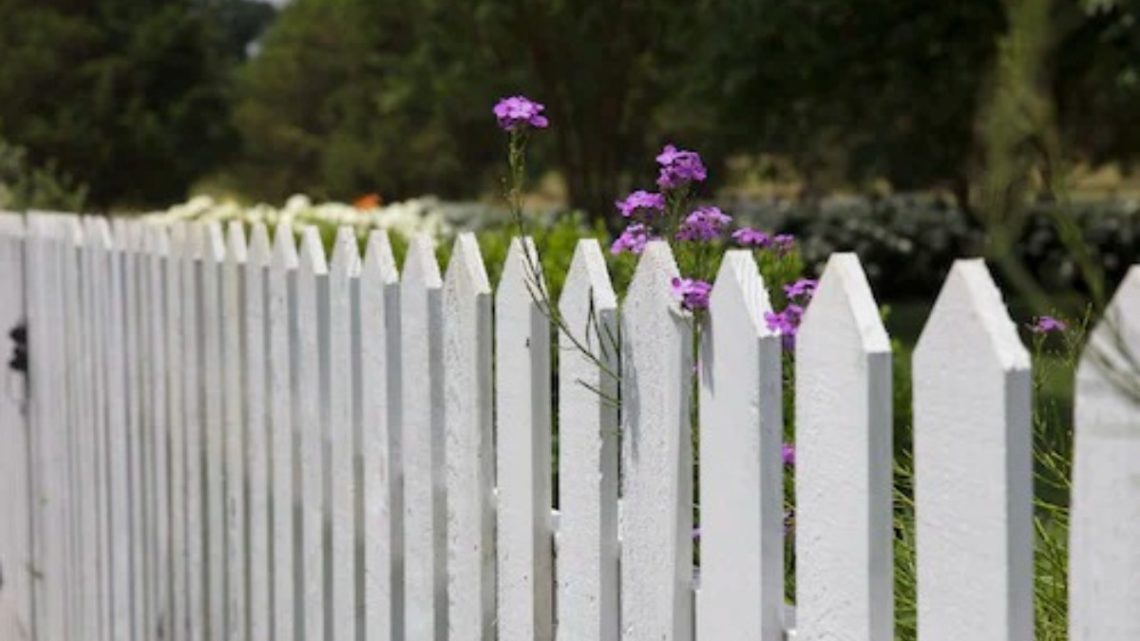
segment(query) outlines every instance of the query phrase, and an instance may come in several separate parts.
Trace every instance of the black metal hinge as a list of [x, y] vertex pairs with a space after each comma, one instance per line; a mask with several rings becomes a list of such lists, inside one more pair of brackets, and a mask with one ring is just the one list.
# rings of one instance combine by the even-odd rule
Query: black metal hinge
[[8, 334], [13, 343], [12, 354], [8, 362], [9, 369], [19, 372], [27, 372], [28, 363], [27, 342], [27, 330], [26, 323], [21, 323], [10, 330]]

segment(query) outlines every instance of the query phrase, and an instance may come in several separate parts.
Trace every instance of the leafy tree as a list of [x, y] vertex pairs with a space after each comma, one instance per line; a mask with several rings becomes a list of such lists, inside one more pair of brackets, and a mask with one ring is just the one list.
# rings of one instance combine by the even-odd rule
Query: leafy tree
[[227, 97], [228, 69], [238, 61], [226, 48], [214, 10], [241, 0], [202, 3], [191, 0], [0, 0], [0, 46], [4, 62], [0, 69], [0, 134], [26, 149], [33, 163], [57, 162], [59, 167], [90, 186], [90, 200], [96, 207], [160, 205], [184, 196], [191, 182], [216, 165], [234, 145], [234, 133], [229, 124]]

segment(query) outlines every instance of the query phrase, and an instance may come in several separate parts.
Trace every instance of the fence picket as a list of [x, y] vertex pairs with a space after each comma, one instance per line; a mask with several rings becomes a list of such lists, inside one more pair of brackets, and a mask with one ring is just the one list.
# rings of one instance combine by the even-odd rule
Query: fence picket
[[164, 331], [167, 366], [163, 374], [168, 395], [166, 417], [169, 439], [169, 525], [170, 541], [169, 610], [166, 640], [185, 641], [187, 604], [186, 527], [186, 429], [184, 421], [183, 396], [183, 313], [190, 313], [191, 306], [183, 304], [182, 275], [192, 269], [188, 257], [187, 226], [180, 222], [172, 225], [169, 234], [169, 249], [163, 262], [165, 266]]
[[1001, 299], [1001, 295], [981, 260], [958, 260], [952, 268], [914, 352], [914, 443], [919, 636], [925, 641], [968, 639], [979, 641], [1028, 641], [1033, 638], [1032, 484], [1029, 358]]
[[32, 514], [30, 475], [32, 471], [29, 445], [27, 403], [27, 369], [22, 373], [14, 371], [8, 361], [15, 357], [15, 339], [11, 334], [20, 324], [26, 327], [25, 282], [27, 275], [25, 261], [25, 245], [27, 237], [24, 218], [21, 214], [0, 211], [0, 303], [0, 344], [4, 345], [0, 362], [0, 430], [0, 442], [5, 444], [0, 454], [0, 514], [7, 515], [0, 524], [0, 566], [5, 582], [0, 594], [0, 638], [30, 638], [34, 633], [32, 603], [32, 544], [29, 525]]
[[300, 613], [305, 641], [326, 639], [326, 606], [323, 525], [325, 496], [323, 460], [324, 456], [322, 403], [326, 402], [325, 376], [322, 370], [325, 334], [324, 326], [327, 321], [327, 293], [328, 273], [326, 260], [318, 230], [306, 226], [302, 231], [296, 290], [297, 294], [297, 327], [298, 337], [296, 367], [297, 381], [295, 413], [300, 441], [299, 457], [301, 521], [301, 577], [303, 589]]
[[540, 264], [532, 240], [514, 238], [511, 243], [495, 299], [496, 384], [495, 389], [498, 428], [496, 446], [498, 489], [498, 620], [501, 641], [553, 641], [553, 568], [551, 519], [551, 474], [550, 321], [533, 296], [547, 288], [533, 268]]
[[202, 352], [200, 376], [204, 394], [204, 439], [206, 534], [206, 607], [208, 640], [215, 641], [226, 639], [227, 585], [226, 560], [225, 431], [225, 395], [223, 349], [224, 342], [223, 268], [226, 252], [223, 230], [218, 222], [208, 222], [205, 227], [201, 288]]
[[282, 641], [296, 641], [300, 629], [296, 623], [301, 607], [300, 590], [297, 582], [300, 577], [296, 531], [300, 529], [297, 508], [299, 496], [295, 483], [297, 443], [293, 405], [297, 397], [294, 353], [297, 346], [296, 272], [299, 261], [292, 229], [280, 225], [276, 230], [266, 285], [268, 296], [268, 355], [271, 455], [273, 561], [272, 570], [273, 629], [271, 638]]
[[359, 285], [359, 347], [355, 397], [361, 403], [358, 440], [361, 459], [362, 476], [358, 500], [362, 505], [363, 573], [364, 640], [369, 641], [389, 641], [403, 638], [403, 520], [402, 467], [400, 441], [400, 409], [401, 405], [399, 288], [398, 273], [386, 231], [375, 230], [369, 234]]
[[619, 638], [618, 563], [618, 475], [617, 348], [617, 303], [599, 244], [593, 239], [582, 239], [577, 244], [559, 302], [559, 310], [564, 322], [558, 337], [559, 361], [559, 533], [557, 539], [557, 641], [578, 641], [588, 639], [615, 641]]
[[168, 390], [167, 379], [168, 365], [166, 329], [166, 259], [169, 254], [169, 236], [166, 227], [146, 226], [144, 233], [146, 252], [144, 290], [148, 329], [148, 345], [144, 348], [149, 357], [151, 394], [149, 399], [151, 444], [149, 477], [151, 481], [150, 508], [150, 534], [152, 542], [152, 552], [148, 578], [152, 593], [152, 607], [149, 633], [158, 639], [169, 639], [170, 603], [170, 575], [171, 571], [169, 522], [170, 488], [169, 462], [170, 426], [168, 415]]
[[765, 324], [764, 313], [772, 310], [765, 287], [750, 251], [736, 250], [726, 253], [715, 282], [698, 365], [700, 380], [700, 588], [697, 594], [696, 628], [699, 641], [778, 641], [782, 638], [783, 580], [783, 480], [781, 456], [782, 418], [781, 340]]
[[1140, 266], [1132, 266], [1085, 347], [1076, 373], [1075, 440], [1070, 541], [1069, 634], [1073, 641], [1140, 638], [1140, 536], [1140, 496], [1136, 482], [1140, 469], [1140, 432], [1137, 417], [1140, 410]]
[[353, 353], [357, 348], [353, 335], [355, 310], [352, 297], [360, 271], [360, 257], [355, 235], [352, 227], [342, 226], [337, 233], [328, 276], [328, 345], [326, 370], [329, 376], [325, 441], [328, 447], [328, 520], [330, 524], [330, 631], [329, 639], [357, 639], [356, 633], [355, 518], [356, 503], [354, 431], [353, 423], [354, 401]]
[[623, 505], [620, 523], [622, 547], [621, 576], [621, 610], [624, 641], [688, 641], [692, 635], [692, 497], [690, 405], [692, 360], [692, 328], [690, 315], [681, 310], [671, 290], [671, 280], [679, 275], [670, 248], [664, 241], [652, 241], [642, 254], [622, 307], [622, 443]]
[[186, 558], [187, 580], [186, 641], [202, 641], [207, 638], [207, 575], [206, 571], [207, 521], [205, 487], [206, 428], [205, 411], [206, 395], [202, 384], [205, 345], [205, 289], [207, 277], [213, 270], [206, 265], [207, 230], [203, 224], [192, 224], [187, 227], [187, 244], [182, 274], [182, 314], [183, 404], [185, 436], [184, 461], [186, 495], [185, 504]]
[[442, 295], [445, 398], [444, 414], [446, 441], [444, 451], [446, 459], [448, 607], [449, 641], [495, 641], [495, 563], [493, 493], [494, 483], [494, 459], [492, 427], [492, 371], [491, 294], [490, 285], [474, 234], [467, 232], [457, 237], [444, 282]]
[[96, 217], [87, 220], [86, 231], [87, 268], [89, 272], [87, 281], [92, 358], [90, 373], [95, 394], [93, 407], [94, 443], [93, 452], [96, 489], [96, 521], [94, 534], [98, 572], [97, 597], [98, 625], [95, 636], [102, 641], [112, 640], [112, 605], [111, 508], [111, 492], [109, 460], [110, 444], [110, 386], [108, 366], [109, 348], [108, 342], [109, 278], [111, 239], [107, 219]]
[[796, 604], [797, 638], [810, 640], [841, 636], [857, 641], [889, 641], [893, 639], [892, 486], [893, 479], [891, 365], [891, 347], [866, 277], [855, 254], [832, 254], [796, 337]]
[[244, 346], [245, 412], [243, 419], [246, 430], [245, 452], [248, 481], [248, 597], [248, 641], [268, 641], [271, 637], [270, 568], [269, 445], [269, 422], [267, 416], [267, 381], [270, 373], [267, 368], [268, 338], [265, 315], [267, 303], [266, 278], [271, 252], [267, 230], [263, 224], [255, 223], [251, 230], [247, 260], [244, 269]]
[[230, 221], [227, 230], [224, 261], [220, 270], [221, 322], [221, 370], [213, 372], [213, 377], [222, 381], [223, 425], [223, 467], [225, 571], [226, 600], [225, 621], [226, 638], [232, 641], [247, 641], [249, 637], [246, 603], [246, 594], [248, 578], [246, 557], [245, 498], [245, 386], [243, 350], [244, 321], [243, 314], [245, 296], [244, 279], [248, 249], [243, 225], [238, 221]]
[[89, 630], [97, 630], [95, 539], [88, 534], [94, 532], [95, 514], [93, 439], [94, 431], [90, 406], [92, 393], [88, 352], [90, 327], [85, 323], [86, 271], [83, 267], [85, 252], [85, 241], [83, 228], [77, 216], [61, 217], [65, 236], [63, 244], [64, 287], [63, 293], [66, 334], [63, 338], [64, 344], [68, 392], [65, 401], [69, 408], [71, 488], [71, 527], [72, 563], [70, 584], [72, 613], [69, 632], [71, 638], [86, 636]]
[[404, 472], [405, 622], [407, 638], [419, 641], [443, 641], [447, 636], [446, 497], [444, 486], [444, 452], [441, 293], [442, 284], [431, 238], [420, 234], [410, 241], [400, 286], [401, 332], [402, 342], [401, 375], [406, 384], [402, 386], [401, 440]]

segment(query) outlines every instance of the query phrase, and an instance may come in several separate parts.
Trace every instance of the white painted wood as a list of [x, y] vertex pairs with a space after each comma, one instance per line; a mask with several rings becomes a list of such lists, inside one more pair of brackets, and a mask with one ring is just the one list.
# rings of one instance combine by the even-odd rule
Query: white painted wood
[[496, 395], [497, 436], [496, 447], [498, 490], [497, 516], [498, 600], [498, 624], [501, 641], [553, 641], [553, 562], [552, 549], [550, 321], [533, 296], [546, 289], [545, 281], [535, 279], [534, 268], [540, 265], [532, 239], [512, 239], [495, 299]]
[[360, 278], [359, 299], [359, 346], [355, 396], [361, 404], [359, 434], [362, 477], [358, 499], [361, 503], [363, 552], [363, 638], [367, 641], [389, 641], [403, 638], [403, 529], [402, 472], [400, 442], [400, 330], [398, 273], [386, 232], [375, 230], [370, 233]]
[[445, 395], [444, 405], [447, 512], [448, 625], [450, 641], [495, 641], [495, 556], [493, 495], [494, 489], [494, 452], [493, 448], [491, 288], [474, 234], [466, 231], [456, 239], [443, 287], [443, 348]]
[[14, 342], [8, 333], [26, 321], [25, 294], [25, 223], [22, 215], [9, 212], [0, 212], [0, 342], [3, 359], [0, 363], [0, 431], [0, 442], [6, 444], [0, 450], [0, 513], [8, 516], [0, 521], [0, 568], [4, 581], [0, 589], [0, 638], [29, 641], [33, 637], [31, 527], [30, 476], [32, 472], [30, 464], [27, 375], [10, 370], [7, 363], [13, 354]]
[[293, 384], [298, 378], [295, 372], [293, 354], [296, 344], [296, 325], [297, 317], [295, 282], [298, 259], [294, 237], [290, 229], [277, 227], [272, 257], [266, 283], [268, 298], [267, 314], [269, 343], [268, 362], [268, 380], [271, 462], [270, 472], [272, 487], [272, 578], [273, 626], [271, 638], [275, 640], [294, 641], [298, 638], [297, 616], [302, 606], [297, 581], [302, 574], [296, 569], [298, 548], [295, 533], [299, 528], [297, 505], [296, 452], [293, 405], [299, 393]]
[[889, 641], [893, 640], [892, 485], [893, 464], [892, 435], [891, 346], [864, 272], [855, 254], [832, 254], [796, 338], [796, 580], [797, 638], [810, 641], [840, 638], [856, 641]]
[[750, 251], [734, 250], [724, 255], [710, 300], [709, 318], [703, 330], [699, 366], [700, 388], [700, 545], [701, 581], [696, 602], [696, 631], [700, 641], [782, 641], [783, 557], [782, 371], [780, 338], [767, 328], [763, 315], [771, 310], [768, 294]]
[[186, 428], [184, 420], [183, 350], [185, 343], [183, 331], [183, 315], [190, 312], [192, 305], [183, 302], [183, 276], [193, 268], [188, 257], [187, 227], [180, 222], [171, 226], [169, 234], [169, 251], [164, 260], [165, 351], [167, 359], [165, 371], [160, 374], [166, 379], [169, 468], [169, 525], [170, 541], [169, 612], [164, 639], [182, 641], [186, 640], [187, 578], [186, 494], [187, 490], [186, 463]]
[[131, 601], [131, 540], [129, 504], [129, 459], [127, 389], [128, 380], [125, 359], [126, 341], [126, 307], [123, 230], [112, 230], [113, 241], [109, 244], [105, 317], [106, 373], [107, 386], [108, 448], [107, 455], [109, 499], [109, 529], [108, 534], [111, 587], [111, 638], [115, 641], [124, 641], [132, 638]]
[[432, 240], [427, 235], [419, 235], [410, 240], [400, 291], [402, 352], [401, 356], [402, 394], [402, 446], [404, 474], [405, 578], [405, 622], [407, 639], [419, 641], [444, 641], [447, 633], [446, 502], [444, 471], [444, 451], [441, 292], [442, 285]]
[[360, 258], [355, 235], [351, 227], [343, 226], [338, 231], [329, 268], [328, 287], [327, 364], [324, 369], [329, 375], [325, 441], [328, 448], [327, 503], [330, 539], [329, 633], [329, 639], [357, 639], [355, 555], [355, 511], [356, 505], [353, 392], [354, 388], [353, 355], [357, 348], [353, 335], [353, 291], [360, 272]]
[[621, 610], [623, 641], [688, 641], [692, 636], [692, 479], [690, 407], [692, 359], [692, 327], [690, 315], [681, 309], [671, 290], [671, 281], [678, 273], [669, 245], [663, 241], [652, 241], [642, 255], [622, 307], [622, 438], [623, 510], [620, 524], [622, 547], [621, 576]]
[[222, 268], [225, 258], [225, 242], [221, 224], [209, 221], [206, 225], [201, 284], [202, 356], [200, 374], [204, 395], [204, 440], [206, 537], [206, 624], [207, 638], [211, 641], [226, 639], [226, 622], [227, 600], [226, 588], [225, 449], [225, 425], [224, 406], [225, 380], [223, 352], [223, 307]]
[[66, 362], [71, 413], [72, 493], [72, 540], [75, 547], [73, 561], [73, 602], [76, 609], [73, 613], [71, 634], [72, 638], [98, 635], [98, 607], [97, 522], [97, 482], [95, 468], [95, 439], [93, 362], [91, 355], [90, 290], [88, 286], [91, 275], [87, 267], [86, 233], [78, 217], [71, 216], [64, 219], [67, 229], [65, 301], [67, 305], [66, 316], [68, 327]]
[[294, 410], [300, 435], [299, 463], [300, 475], [300, 501], [302, 512], [302, 525], [300, 534], [302, 597], [300, 612], [304, 641], [324, 640], [326, 633], [326, 597], [323, 522], [325, 498], [323, 459], [323, 418], [322, 404], [328, 402], [322, 384], [325, 377], [322, 373], [324, 324], [327, 320], [327, 265], [319, 233], [314, 227], [305, 227], [302, 231], [297, 282], [297, 321], [298, 339], [296, 369], [298, 376]]
[[[560, 313], [570, 333], [559, 331], [559, 524], [557, 564], [557, 641], [616, 641], [619, 637], [618, 562], [618, 441], [617, 384], [618, 352], [617, 301], [609, 278], [601, 248], [595, 239], [583, 239], [578, 242], [559, 302]], [[588, 349], [588, 354], [574, 347], [575, 341]]]
[[78, 266], [75, 260], [75, 240], [72, 235], [77, 229], [77, 220], [72, 216], [52, 215], [57, 254], [58, 280], [58, 333], [55, 337], [58, 359], [52, 367], [60, 367], [60, 387], [53, 389], [55, 400], [62, 414], [61, 432], [64, 466], [61, 470], [67, 499], [62, 516], [66, 546], [63, 585], [67, 619], [64, 624], [67, 638], [75, 638], [81, 622], [82, 606], [79, 588], [82, 568], [77, 531], [81, 527], [79, 493], [79, 456], [77, 440], [80, 433], [77, 424], [80, 419], [77, 412], [79, 385], [76, 367], [66, 367], [70, 355], [77, 353], [79, 346], [79, 331], [77, 325], [75, 302], [79, 294], [78, 279]]
[[89, 303], [88, 316], [90, 328], [92, 353], [91, 374], [94, 392], [93, 416], [94, 420], [94, 470], [96, 478], [96, 502], [97, 520], [93, 537], [96, 541], [98, 626], [95, 635], [102, 641], [112, 639], [112, 564], [110, 536], [111, 518], [111, 494], [109, 460], [110, 431], [108, 363], [109, 353], [107, 320], [109, 315], [109, 275], [111, 242], [109, 226], [105, 217], [86, 218], [89, 282]]
[[1140, 267], [1132, 266], [1085, 348], [1077, 371], [1075, 410], [1075, 449], [1071, 514], [1069, 589], [1070, 607], [1069, 631], [1072, 641], [1140, 638], [1140, 516], [1140, 492], [1136, 483], [1140, 475], [1140, 348]]
[[29, 255], [29, 387], [31, 395], [31, 428], [33, 459], [33, 573], [35, 626], [37, 639], [64, 639], [67, 633], [68, 616], [67, 591], [68, 551], [66, 518], [68, 507], [66, 406], [60, 402], [61, 394], [66, 395], [66, 383], [60, 363], [62, 359], [61, 340], [63, 336], [59, 231], [51, 213], [29, 213], [30, 238], [28, 247]]
[[182, 332], [183, 390], [185, 501], [186, 582], [187, 586], [185, 620], [187, 641], [202, 641], [207, 638], [206, 534], [207, 526], [205, 495], [205, 412], [206, 396], [203, 386], [205, 336], [204, 295], [207, 275], [213, 273], [213, 267], [207, 268], [205, 256], [207, 242], [206, 227], [201, 224], [193, 224], [187, 227], [186, 258], [182, 272]]
[[239, 221], [230, 221], [227, 231], [225, 259], [221, 272], [221, 364], [220, 378], [223, 388], [224, 477], [225, 514], [226, 632], [229, 641], [246, 641], [249, 637], [246, 597], [248, 577], [246, 557], [245, 450], [245, 384], [243, 351], [244, 321], [243, 314], [245, 297], [244, 279], [248, 250], [243, 224]]
[[972, 639], [978, 641], [1028, 641], [1033, 638], [1033, 561], [1030, 369], [1028, 353], [1021, 344], [997, 288], [981, 260], [957, 260], [937, 300], [914, 353], [914, 432], [918, 583], [918, 633], [923, 641]]
[[167, 337], [167, 261], [170, 255], [169, 229], [153, 225], [148, 230], [148, 260], [147, 299], [150, 330], [150, 343], [148, 351], [152, 360], [151, 380], [152, 390], [152, 475], [153, 481], [152, 510], [154, 546], [150, 577], [153, 593], [153, 610], [152, 630], [156, 639], [170, 639], [171, 596], [170, 517], [170, 426], [168, 397], [169, 389], [167, 376], [170, 366]]
[[142, 454], [145, 448], [143, 441], [141, 389], [145, 378], [141, 370], [138, 253], [138, 226], [136, 222], [121, 218], [112, 219], [112, 228], [119, 251], [122, 272], [124, 352], [123, 362], [126, 378], [125, 389], [128, 499], [130, 584], [129, 603], [131, 634], [136, 637], [144, 634], [148, 593], [145, 578], [146, 541], [144, 536], [145, 506]]
[[270, 484], [269, 469], [270, 443], [267, 396], [269, 334], [266, 325], [267, 290], [266, 275], [271, 256], [268, 232], [263, 224], [255, 223], [251, 230], [248, 256], [244, 271], [244, 339], [245, 409], [244, 422], [246, 429], [245, 453], [248, 478], [248, 585], [249, 641], [269, 641], [271, 637], [271, 621], [270, 510], [269, 506]]

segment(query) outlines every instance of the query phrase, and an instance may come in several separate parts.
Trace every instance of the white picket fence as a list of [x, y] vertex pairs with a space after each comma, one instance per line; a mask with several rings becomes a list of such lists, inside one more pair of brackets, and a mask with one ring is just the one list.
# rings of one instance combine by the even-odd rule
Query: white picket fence
[[[413, 240], [400, 277], [385, 235], [370, 235], [362, 260], [352, 231], [342, 229], [328, 262], [315, 229], [270, 238], [265, 228], [181, 223], [170, 228], [90, 217], [0, 214], [0, 329], [28, 321], [30, 372], [0, 375], [0, 639], [47, 641], [393, 641], [666, 641], [889, 641], [894, 635], [892, 580], [892, 361], [888, 338], [858, 259], [846, 253], [832, 256], [798, 338], [796, 376], [796, 619], [784, 602], [780, 342], [763, 323], [769, 297], [750, 254], [730, 251], [719, 270], [699, 359], [692, 349], [690, 322], [669, 291], [675, 265], [667, 244], [650, 244], [620, 307], [596, 241], [580, 241], [559, 304], [567, 325], [595, 350], [591, 360], [558, 334], [557, 408], [552, 406], [551, 326], [531, 295], [526, 243], [513, 243], [497, 292], [492, 290], [473, 236], [461, 235], [442, 278], [429, 238]], [[961, 260], [951, 272], [914, 355], [919, 637], [924, 641], [1026, 641], [1034, 637], [1030, 360], [983, 262]], [[1133, 268], [1094, 338], [1077, 376], [1076, 461], [1071, 560], [1071, 638], [1075, 641], [1140, 640], [1140, 407], [1117, 380], [1140, 351], [1140, 269]], [[695, 363], [700, 376], [699, 498], [692, 488], [691, 377]], [[558, 415], [558, 512], [552, 511], [552, 412]], [[693, 503], [700, 503], [700, 572], [694, 568]], [[620, 354], [605, 345], [620, 332]]]

